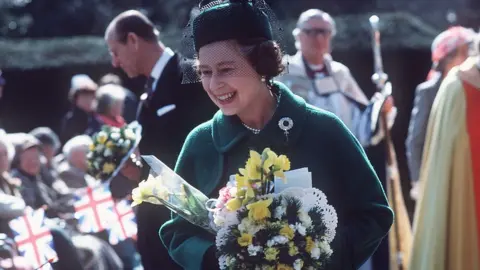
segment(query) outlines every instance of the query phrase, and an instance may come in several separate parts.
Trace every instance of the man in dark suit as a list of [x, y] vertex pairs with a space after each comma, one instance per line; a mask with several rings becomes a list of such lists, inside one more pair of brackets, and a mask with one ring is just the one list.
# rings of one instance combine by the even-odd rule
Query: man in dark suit
[[[105, 36], [112, 58], [112, 65], [123, 69], [130, 78], [141, 76], [147, 77], [145, 92], [141, 97], [137, 118], [142, 127], [142, 139], [139, 147], [142, 154], [155, 156], [169, 166], [173, 168], [184, 141], [189, 132], [196, 126], [212, 117], [216, 109], [199, 83], [182, 84], [182, 79], [185, 61], [183, 57], [158, 41], [158, 31], [149, 19], [138, 11], [131, 10], [122, 13], [112, 20], [106, 31]], [[166, 207], [143, 203], [137, 208], [138, 238], [138, 248], [142, 258], [142, 262], [145, 269], [181, 269], [169, 256], [158, 235], [158, 231], [162, 224], [170, 218], [170, 212]]]

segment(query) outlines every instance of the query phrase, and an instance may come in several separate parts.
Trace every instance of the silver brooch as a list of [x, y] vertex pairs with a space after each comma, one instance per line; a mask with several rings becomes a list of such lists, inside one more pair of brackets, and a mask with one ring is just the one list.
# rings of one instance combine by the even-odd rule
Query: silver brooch
[[147, 93], [143, 93], [140, 97], [140, 100], [143, 101], [147, 100], [148, 96], [148, 94]]
[[289, 130], [291, 130], [293, 126], [294, 123], [292, 119], [288, 117], [284, 117], [280, 119], [278, 123], [279, 128], [284, 131], [284, 133], [288, 141]]

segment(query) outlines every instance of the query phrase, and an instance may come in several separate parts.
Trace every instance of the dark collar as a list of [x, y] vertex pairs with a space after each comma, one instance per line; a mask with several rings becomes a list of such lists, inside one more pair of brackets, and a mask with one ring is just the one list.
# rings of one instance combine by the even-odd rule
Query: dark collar
[[[259, 140], [267, 142], [273, 145], [278, 144], [287, 145], [293, 143], [297, 140], [306, 118], [306, 104], [303, 99], [295, 95], [283, 84], [279, 82], [274, 82], [274, 87], [280, 95], [279, 104], [272, 118], [262, 130], [259, 134], [255, 135], [244, 127], [240, 120], [237, 116], [225, 116], [219, 110], [213, 118], [212, 130], [213, 141], [216, 148], [219, 152], [224, 153], [228, 151], [242, 139], [247, 136], [258, 136]], [[293, 126], [288, 132], [288, 136], [286, 136], [283, 130], [279, 126], [279, 122], [283, 119], [289, 119], [293, 122]]]

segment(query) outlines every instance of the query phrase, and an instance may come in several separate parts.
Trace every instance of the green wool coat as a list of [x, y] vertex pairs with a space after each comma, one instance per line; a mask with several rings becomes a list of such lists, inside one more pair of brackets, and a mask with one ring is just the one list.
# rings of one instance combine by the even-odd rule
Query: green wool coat
[[[336, 209], [339, 221], [335, 238], [332, 244], [333, 254], [328, 269], [357, 269], [372, 255], [383, 238], [388, 233], [393, 221], [393, 213], [389, 206], [380, 182], [364, 152], [363, 148], [340, 120], [332, 114], [309, 105], [301, 98], [295, 95], [283, 84], [276, 82], [274, 87], [280, 95], [280, 100], [274, 116], [259, 134], [255, 135], [244, 127], [237, 116], [226, 116], [219, 112], [209, 121], [195, 128], [187, 137], [176, 166], [176, 172], [194, 186], [211, 198], [218, 197], [218, 187], [227, 184], [230, 175], [236, 174], [239, 168], [244, 167], [251, 149], [260, 152], [268, 146], [278, 154], [285, 154], [290, 159], [292, 170], [307, 167], [312, 174], [312, 185], [325, 193], [330, 204]], [[214, 236], [180, 218], [176, 217], [162, 226], [160, 230], [160, 236], [174, 260], [186, 269], [200, 269], [203, 257], [208, 248], [215, 244]], [[293, 126], [287, 137], [279, 127], [279, 120], [287, 116], [293, 120]]]

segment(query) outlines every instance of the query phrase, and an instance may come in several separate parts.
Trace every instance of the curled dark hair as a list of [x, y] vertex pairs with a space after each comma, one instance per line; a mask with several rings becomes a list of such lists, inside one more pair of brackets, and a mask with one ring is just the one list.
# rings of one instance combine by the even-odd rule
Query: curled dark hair
[[257, 73], [261, 75], [266, 77], [267, 81], [269, 81], [280, 74], [285, 70], [285, 66], [282, 61], [282, 52], [280, 46], [274, 40], [257, 40], [237, 41], [240, 46], [241, 50], [245, 55], [250, 64], [253, 66]]

